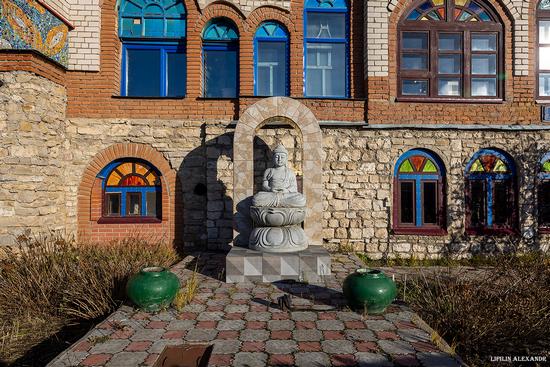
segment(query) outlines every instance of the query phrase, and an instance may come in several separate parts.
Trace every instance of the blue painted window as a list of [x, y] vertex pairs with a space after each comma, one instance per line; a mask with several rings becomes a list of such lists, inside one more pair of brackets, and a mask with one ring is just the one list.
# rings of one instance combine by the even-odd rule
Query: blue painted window
[[254, 74], [254, 91], [256, 96], [285, 96], [289, 95], [289, 72], [289, 44], [288, 33], [280, 23], [270, 21], [262, 23], [255, 33], [254, 42], [254, 59], [255, 63]]
[[349, 94], [349, 65], [348, 54], [349, 42], [348, 9], [345, 0], [306, 0], [304, 11], [304, 46], [305, 50], [304, 55], [305, 72], [304, 95], [310, 97], [346, 98]]
[[542, 158], [539, 163], [540, 167], [539, 171], [537, 185], [538, 183], [538, 221], [539, 227], [547, 232], [550, 230], [550, 153], [546, 153]]
[[122, 62], [121, 95], [126, 96], [155, 97], [183, 97], [186, 93], [187, 62], [185, 45], [186, 29], [186, 13], [184, 3], [180, 0], [123, 0], [120, 6], [119, 13], [119, 35], [123, 43]]
[[161, 219], [162, 210], [162, 192], [160, 174], [157, 169], [145, 161], [136, 159], [115, 160], [101, 170], [97, 177], [102, 179], [103, 199], [103, 217], [118, 217], [122, 218], [127, 217], [140, 218], [140, 217]]
[[515, 172], [515, 166], [513, 161], [507, 153], [494, 149], [482, 149], [472, 157], [465, 170], [466, 184], [466, 192], [467, 228], [470, 232], [481, 233], [513, 229], [517, 216]]
[[203, 96], [209, 98], [236, 98], [238, 95], [238, 71], [239, 67], [238, 58], [238, 34], [236, 26], [228, 19], [224, 18], [218, 18], [209, 22], [203, 31], [202, 40], [203, 38]]
[[394, 230], [399, 233], [428, 233], [439, 234], [444, 228], [445, 220], [444, 185], [445, 169], [443, 164], [437, 155], [425, 149], [413, 149], [402, 155], [397, 161], [394, 172]]

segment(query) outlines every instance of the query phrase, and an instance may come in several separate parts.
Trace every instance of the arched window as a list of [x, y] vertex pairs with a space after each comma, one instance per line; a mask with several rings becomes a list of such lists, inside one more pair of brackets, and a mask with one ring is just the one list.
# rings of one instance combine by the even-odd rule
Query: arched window
[[401, 100], [459, 100], [502, 99], [503, 91], [502, 75], [503, 69], [503, 27], [495, 12], [481, 0], [417, 0], [401, 19], [398, 26], [398, 95]]
[[122, 56], [121, 95], [126, 96], [157, 97], [183, 97], [186, 93], [186, 50], [185, 46], [186, 28], [186, 13], [184, 4], [182, 0], [122, 0], [119, 10], [119, 35], [123, 43]]
[[238, 32], [236, 27], [229, 19], [223, 18], [216, 18], [208, 23], [203, 31], [202, 37], [203, 41], [203, 91], [204, 97], [213, 98], [236, 98], [238, 95], [238, 70], [239, 66], [238, 59]]
[[542, 232], [550, 233], [550, 153], [546, 153], [541, 160], [537, 183], [538, 190], [538, 221], [539, 227]]
[[517, 192], [515, 166], [511, 157], [503, 151], [492, 149], [483, 149], [475, 153], [466, 167], [465, 175], [466, 199], [466, 219], [467, 231], [474, 234], [490, 234], [502, 232], [506, 233], [515, 229], [517, 217]]
[[289, 44], [288, 33], [282, 25], [276, 22], [270, 21], [261, 24], [255, 32], [254, 41], [254, 60], [255, 64], [254, 73], [254, 91], [256, 96], [285, 96], [289, 95], [289, 85], [288, 81], [289, 77]]
[[348, 41], [349, 37], [348, 24], [348, 9], [345, 0], [305, 0], [304, 15], [305, 28], [304, 46], [305, 50], [304, 54], [305, 76], [304, 95], [308, 97], [321, 97], [344, 98], [348, 96], [349, 80]]
[[393, 227], [395, 233], [443, 234], [445, 230], [445, 203], [444, 199], [445, 169], [440, 159], [432, 152], [422, 149], [413, 149], [402, 155], [397, 162], [394, 171], [394, 196]]
[[136, 159], [115, 160], [105, 167], [97, 176], [102, 179], [103, 199], [103, 218], [138, 218], [161, 219], [162, 194], [161, 185], [160, 174], [156, 168], [144, 161]]
[[537, 11], [538, 35], [538, 58], [537, 62], [538, 78], [538, 97], [542, 99], [550, 99], [550, 0], [541, 0], [538, 6]]

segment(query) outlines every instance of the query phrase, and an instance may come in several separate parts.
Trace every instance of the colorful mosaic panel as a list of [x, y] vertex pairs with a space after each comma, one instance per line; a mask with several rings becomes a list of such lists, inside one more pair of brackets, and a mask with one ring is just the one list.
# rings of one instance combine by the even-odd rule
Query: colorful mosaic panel
[[128, 186], [132, 187], [155, 186], [160, 186], [160, 180], [156, 172], [147, 165], [143, 163], [125, 162], [115, 167], [111, 172], [107, 178], [107, 186], [111, 187], [114, 186]]
[[33, 49], [38, 51], [55, 61], [65, 66], [68, 66], [68, 26], [41, 5], [35, 0], [0, 0], [0, 49]]
[[399, 168], [398, 173], [438, 173], [437, 165], [431, 160], [423, 156], [419, 155], [414, 155], [416, 156], [412, 156], [404, 161]]
[[[453, 18], [447, 20], [450, 21], [466, 22], [470, 21], [475, 22], [479, 21], [484, 22], [494, 21], [493, 20], [489, 13], [478, 3], [474, 1], [464, 0], [455, 0], [455, 6]], [[411, 11], [407, 17], [407, 20], [416, 21], [446, 21], [445, 4], [444, 0], [427, 0]]]
[[542, 0], [539, 4], [539, 9], [544, 10], [550, 10], [550, 0]]
[[496, 156], [488, 154], [481, 156], [473, 162], [470, 168], [469, 173], [508, 173], [509, 170], [505, 162]]
[[548, 161], [543, 162], [541, 169], [542, 172], [545, 173], [550, 173], [550, 160], [546, 160]]

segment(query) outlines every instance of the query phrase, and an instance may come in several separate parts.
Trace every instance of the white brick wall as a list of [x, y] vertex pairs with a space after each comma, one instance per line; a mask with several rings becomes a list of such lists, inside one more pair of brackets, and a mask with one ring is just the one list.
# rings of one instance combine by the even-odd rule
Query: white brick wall
[[70, 5], [69, 0], [43, 0], [43, 3], [47, 5], [64, 17], [68, 20], [70, 20]]
[[[365, 18], [367, 19], [366, 36], [367, 51], [365, 55], [365, 71], [367, 76], [388, 76], [388, 22], [389, 16], [396, 6], [399, 0], [369, 0], [365, 0], [367, 6], [365, 6]], [[514, 75], [520, 76], [524, 76], [528, 74], [529, 59], [528, 50], [528, 41], [529, 35], [528, 18], [529, 0], [502, 0], [503, 5], [506, 7], [513, 18], [513, 24], [514, 46], [513, 52], [514, 62]]]
[[71, 0], [70, 20], [76, 28], [70, 32], [69, 43], [69, 68], [72, 70], [98, 71], [100, 66], [100, 26], [101, 14], [99, 0]]

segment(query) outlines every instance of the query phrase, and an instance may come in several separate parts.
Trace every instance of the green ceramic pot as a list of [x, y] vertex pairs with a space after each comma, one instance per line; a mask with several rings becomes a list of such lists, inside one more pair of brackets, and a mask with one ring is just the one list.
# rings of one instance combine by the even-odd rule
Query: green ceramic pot
[[162, 267], [147, 267], [142, 269], [139, 273], [133, 275], [128, 281], [126, 288], [126, 292], [131, 301], [144, 311], [153, 312], [169, 306], [176, 294], [180, 286], [179, 280], [175, 274]]
[[366, 310], [368, 314], [374, 315], [383, 313], [387, 307], [395, 298], [397, 291], [395, 283], [380, 270], [366, 269], [359, 269], [347, 276], [343, 284], [343, 292], [349, 306], [353, 309], [360, 311]]

